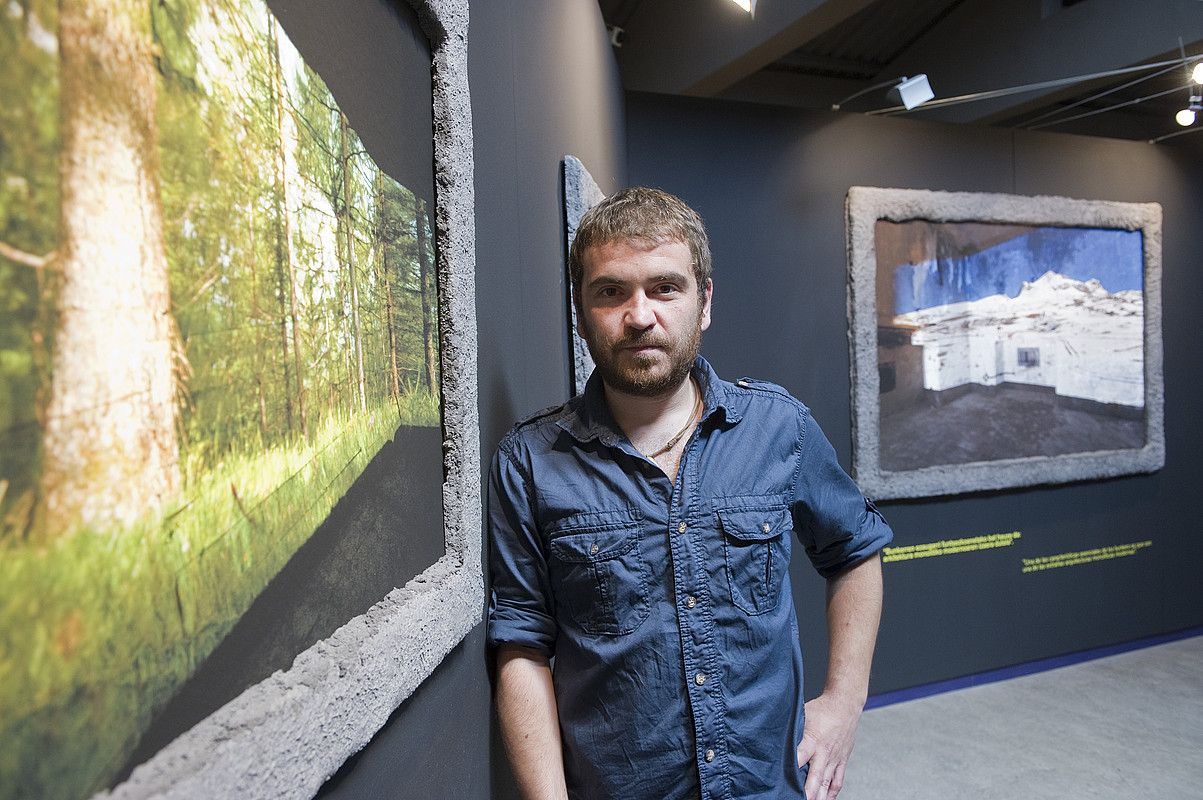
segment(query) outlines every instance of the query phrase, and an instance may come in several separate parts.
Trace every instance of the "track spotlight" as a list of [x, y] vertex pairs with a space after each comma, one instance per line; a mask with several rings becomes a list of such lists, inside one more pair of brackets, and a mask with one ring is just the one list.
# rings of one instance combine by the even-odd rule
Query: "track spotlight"
[[732, 0], [734, 3], [746, 12], [750, 14], [754, 14], [756, 0]]
[[1202, 61], [1195, 64], [1191, 73], [1191, 79], [1196, 83], [1203, 84], [1203, 61]]
[[906, 110], [910, 110], [932, 99], [934, 94], [931, 88], [926, 74], [919, 74], [915, 76], [896, 78], [872, 85], [855, 93], [832, 105], [832, 111], [838, 111], [845, 104], [854, 99], [873, 91], [887, 87], [891, 87], [888, 94], [890, 98], [904, 106]]
[[888, 92], [889, 97], [901, 103], [908, 111], [934, 98], [934, 93], [931, 88], [926, 74], [920, 74], [913, 77], [904, 79]]

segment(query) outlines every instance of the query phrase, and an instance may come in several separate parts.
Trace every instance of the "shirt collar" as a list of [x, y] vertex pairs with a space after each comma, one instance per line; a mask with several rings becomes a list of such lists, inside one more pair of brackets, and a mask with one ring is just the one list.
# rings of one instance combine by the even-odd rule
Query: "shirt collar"
[[[557, 420], [557, 424], [581, 443], [596, 439], [609, 446], [617, 446], [625, 437], [615, 422], [605, 399], [604, 388], [600, 375], [595, 371], [590, 375], [583, 393], [569, 403], [565, 413]], [[703, 396], [703, 422], [720, 411], [726, 422], [733, 424], [742, 419], [742, 413], [731, 405], [730, 384], [720, 379], [706, 360], [698, 355], [691, 370], [691, 374], [697, 381]]]

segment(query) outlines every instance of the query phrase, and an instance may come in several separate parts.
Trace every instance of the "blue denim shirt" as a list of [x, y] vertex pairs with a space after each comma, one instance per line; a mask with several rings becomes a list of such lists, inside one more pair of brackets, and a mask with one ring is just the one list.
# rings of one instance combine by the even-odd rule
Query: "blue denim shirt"
[[489, 643], [521, 645], [554, 657], [553, 675], [570, 797], [645, 800], [803, 797], [804, 770], [797, 769], [795, 753], [803, 728], [803, 668], [788, 568], [795, 536], [820, 574], [829, 578], [875, 552], [892, 539], [890, 528], [838, 464], [833, 449], [806, 407], [778, 386], [748, 379], [728, 384], [700, 357], [692, 370], [705, 398], [702, 420], [687, 442], [675, 482], [632, 446], [611, 417], [596, 372], [581, 397], [518, 424], [501, 442], [492, 467], [489, 503], [492, 587], [488, 627]]

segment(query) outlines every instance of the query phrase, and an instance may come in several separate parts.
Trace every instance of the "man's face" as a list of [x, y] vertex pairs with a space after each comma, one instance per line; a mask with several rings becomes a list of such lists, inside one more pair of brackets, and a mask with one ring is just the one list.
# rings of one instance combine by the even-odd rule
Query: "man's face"
[[712, 287], [709, 282], [700, 292], [693, 273], [691, 254], [687, 244], [675, 241], [657, 244], [635, 240], [613, 242], [588, 248], [582, 257], [581, 310], [577, 326], [605, 383], [612, 389], [637, 396], [652, 397], [662, 395], [678, 387], [687, 376], [700, 347], [701, 333], [709, 327]]

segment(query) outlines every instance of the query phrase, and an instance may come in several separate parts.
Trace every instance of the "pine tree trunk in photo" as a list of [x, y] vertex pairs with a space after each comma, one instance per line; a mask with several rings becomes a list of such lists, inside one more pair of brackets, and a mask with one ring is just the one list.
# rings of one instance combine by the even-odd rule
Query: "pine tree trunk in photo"
[[273, 79], [272, 88], [276, 127], [276, 182], [274, 199], [277, 223], [277, 248], [284, 261], [283, 269], [287, 279], [288, 301], [297, 414], [302, 434], [308, 438], [309, 432], [305, 401], [305, 376], [298, 321], [298, 305], [296, 285], [296, 261], [293, 242], [289, 196], [289, 162], [286, 144], [286, 117], [282, 67], [279, 54], [279, 23], [272, 16], [269, 21]]
[[344, 383], [345, 389], [344, 393], [347, 401], [344, 407], [349, 416], [353, 413], [360, 403], [355, 388], [357, 384], [355, 372], [354, 341], [353, 336], [349, 346], [343, 349], [345, 377]]
[[258, 418], [261, 446], [266, 446], [268, 439], [268, 424], [265, 395], [263, 383], [261, 375], [256, 373], [255, 377], [258, 411]]
[[[288, 302], [289, 293], [288, 260], [288, 241], [283, 229], [285, 222], [281, 208], [280, 169], [278, 154], [274, 153], [274, 177], [270, 198], [274, 219], [274, 244], [276, 311], [280, 360], [283, 377], [283, 393], [285, 416], [286, 434], [290, 436], [296, 428], [296, 420], [294, 410], [294, 375], [292, 369], [293, 364], [290, 344]], [[274, 26], [269, 19], [267, 45], [274, 61]], [[270, 93], [274, 87], [274, 76], [269, 85], [270, 113], [274, 119], [277, 103]]]
[[264, 446], [268, 441], [270, 430], [267, 415], [263, 371], [264, 352], [265, 348], [262, 339], [260, 322], [263, 316], [259, 301], [258, 259], [255, 245], [256, 239], [255, 212], [251, 207], [247, 212], [248, 230], [248, 253], [247, 257], [251, 278], [251, 319], [254, 343], [254, 350], [252, 354], [253, 379], [256, 387], [260, 441]]
[[424, 349], [424, 384], [432, 393], [437, 387], [437, 355], [434, 336], [433, 313], [431, 298], [434, 288], [431, 284], [429, 259], [427, 253], [426, 218], [423, 200], [415, 196], [415, 213], [416, 247], [418, 253], [423, 345]]
[[281, 240], [277, 234], [275, 259], [277, 315], [280, 354], [283, 376], [283, 394], [285, 409], [286, 433], [291, 434], [294, 429], [294, 422], [292, 381], [288, 326], [287, 305], [286, 297], [287, 285], [285, 274], [284, 256], [281, 252]]
[[46, 535], [56, 535], [78, 524], [96, 527], [128, 523], [166, 503], [180, 487], [175, 368], [184, 369], [172, 316], [160, 197], [156, 91], [148, 4], [139, 0], [59, 0], [59, 34], [62, 147], [60, 161], [62, 203], [60, 245], [62, 277], [49, 397], [43, 436], [43, 471], [41, 481], [41, 519]]
[[363, 343], [358, 292], [358, 282], [355, 275], [354, 232], [351, 198], [351, 182], [350, 173], [352, 166], [349, 150], [349, 125], [345, 115], [340, 111], [340, 143], [343, 183], [343, 208], [346, 255], [351, 305], [352, 327], [359, 405], [362, 412], [367, 410], [366, 389], [366, 381], [363, 352]]
[[387, 260], [382, 246], [382, 279], [385, 289], [385, 318], [387, 334], [388, 360], [390, 379], [390, 392], [395, 402], [400, 399], [401, 385], [399, 373], [393, 290], [391, 277], [388, 270]]
[[399, 401], [401, 386], [398, 363], [396, 326], [392, 276], [389, 268], [388, 257], [389, 245], [393, 243], [388, 237], [389, 231], [387, 227], [380, 219], [385, 214], [385, 187], [382, 172], [377, 171], [375, 181], [379, 212], [377, 219], [376, 237], [380, 255], [380, 277], [385, 290], [385, 307], [384, 318], [386, 334], [386, 361], [389, 371], [389, 392], [395, 403]]

